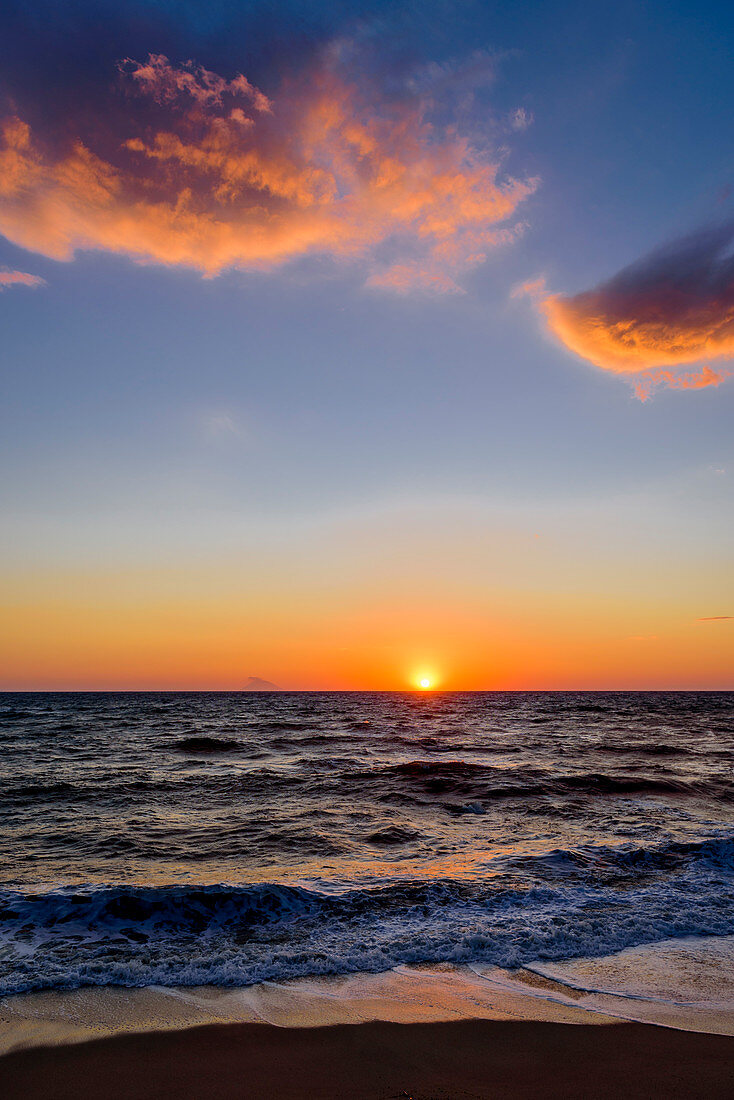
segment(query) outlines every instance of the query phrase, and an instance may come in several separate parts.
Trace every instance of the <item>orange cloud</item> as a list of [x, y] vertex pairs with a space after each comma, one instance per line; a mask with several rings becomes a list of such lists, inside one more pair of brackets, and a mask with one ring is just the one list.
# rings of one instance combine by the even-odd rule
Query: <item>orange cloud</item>
[[4, 269], [0, 269], [0, 292], [11, 286], [18, 285], [36, 288], [45, 284], [45, 280], [38, 276], [16, 270]]
[[730, 377], [731, 372], [727, 370], [715, 371], [709, 366], [704, 366], [699, 372], [675, 373], [669, 370], [653, 370], [639, 377], [634, 383], [634, 394], [642, 401], [647, 400], [659, 386], [665, 386], [675, 389], [698, 389], [710, 386], [717, 386]]
[[734, 236], [734, 226], [729, 225], [697, 233], [659, 250], [592, 290], [572, 296], [548, 295], [538, 298], [551, 330], [572, 351], [600, 367], [622, 375], [639, 376], [634, 382], [637, 396], [645, 400], [656, 386], [689, 389], [717, 385], [731, 374], [728, 370], [714, 370], [706, 364], [698, 373], [681, 373], [670, 369], [714, 358], [734, 358], [734, 260], [729, 250]]
[[240, 75], [229, 81], [190, 62], [175, 67], [163, 55], [151, 55], [146, 63], [127, 61], [120, 66], [129, 95], [125, 132], [80, 138], [61, 152], [16, 117], [4, 119], [0, 144], [0, 233], [18, 245], [59, 260], [70, 260], [78, 250], [99, 249], [128, 255], [139, 261], [191, 266], [210, 277], [228, 268], [267, 269], [303, 256], [319, 254], [366, 260], [372, 286], [456, 290], [460, 273], [483, 261], [489, 249], [514, 238], [520, 226], [500, 226], [535, 188], [538, 181], [501, 178], [499, 159], [475, 148], [452, 127], [439, 130], [428, 120], [426, 107], [419, 101], [391, 103], [364, 93], [329, 63], [302, 79], [286, 84], [272, 101]]
[[201, 105], [221, 106], [225, 95], [243, 96], [250, 100], [257, 111], [269, 111], [273, 108], [269, 99], [239, 73], [231, 82], [189, 60], [177, 67], [171, 65], [164, 54], [150, 54], [147, 63], [141, 63], [128, 59], [119, 66], [121, 72], [129, 74], [138, 85], [160, 103], [173, 102], [180, 93], [187, 95]]

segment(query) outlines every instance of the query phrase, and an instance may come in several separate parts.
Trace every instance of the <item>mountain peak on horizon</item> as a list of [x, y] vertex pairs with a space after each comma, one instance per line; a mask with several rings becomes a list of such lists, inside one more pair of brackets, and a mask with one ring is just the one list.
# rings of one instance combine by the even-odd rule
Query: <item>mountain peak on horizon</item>
[[281, 690], [276, 684], [268, 680], [255, 676], [250, 676], [244, 686], [242, 690], [247, 691], [276, 691]]

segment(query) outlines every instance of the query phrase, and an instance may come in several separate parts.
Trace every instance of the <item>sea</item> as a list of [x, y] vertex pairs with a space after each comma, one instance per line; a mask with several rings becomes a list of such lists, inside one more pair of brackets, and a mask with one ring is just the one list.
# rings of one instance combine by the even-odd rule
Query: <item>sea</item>
[[0, 995], [95, 986], [240, 986], [312, 976], [378, 972], [415, 964], [487, 964], [512, 969], [526, 964], [598, 956], [661, 941], [734, 934], [734, 693], [428, 692], [401, 693], [309, 692], [12, 693], [0, 695]]

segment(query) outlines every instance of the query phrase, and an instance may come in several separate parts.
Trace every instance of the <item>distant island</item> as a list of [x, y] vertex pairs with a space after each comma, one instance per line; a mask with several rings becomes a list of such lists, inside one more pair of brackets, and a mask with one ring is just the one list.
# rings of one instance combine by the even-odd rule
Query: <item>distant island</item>
[[255, 676], [250, 676], [242, 689], [245, 691], [277, 691], [281, 690], [276, 684], [268, 680]]

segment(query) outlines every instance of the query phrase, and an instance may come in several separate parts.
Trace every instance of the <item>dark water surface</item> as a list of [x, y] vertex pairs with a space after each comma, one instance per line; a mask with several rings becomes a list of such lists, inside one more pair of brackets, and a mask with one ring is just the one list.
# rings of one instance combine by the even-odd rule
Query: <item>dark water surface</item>
[[698, 933], [734, 934], [734, 693], [77, 693], [0, 694], [0, 992], [91, 984], [235, 984], [307, 974], [384, 969], [401, 962], [479, 961], [511, 966], [533, 959], [605, 953], [625, 946]]

